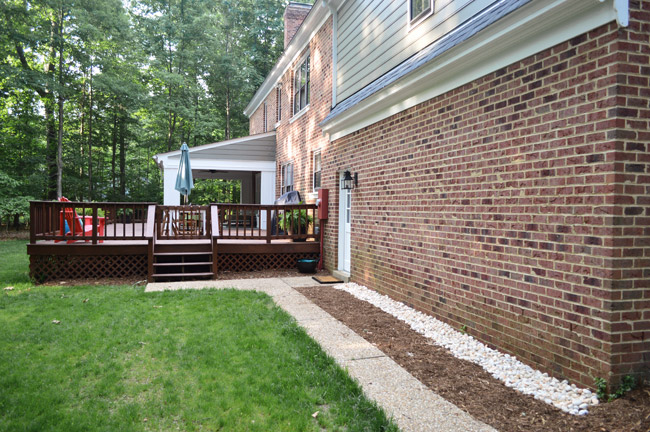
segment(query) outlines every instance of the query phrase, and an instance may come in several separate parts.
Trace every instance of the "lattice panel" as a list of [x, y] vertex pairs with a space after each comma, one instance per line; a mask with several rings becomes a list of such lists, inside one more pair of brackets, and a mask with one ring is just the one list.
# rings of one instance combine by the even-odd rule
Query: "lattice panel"
[[37, 282], [41, 283], [54, 280], [98, 278], [120, 278], [136, 276], [147, 277], [148, 261], [147, 255], [118, 255], [110, 256], [102, 255], [80, 256], [50, 256], [30, 255], [30, 276]]
[[218, 272], [225, 271], [241, 272], [271, 269], [296, 268], [298, 259], [313, 259], [318, 258], [318, 254], [314, 253], [280, 253], [258, 254], [217, 254], [218, 266]]

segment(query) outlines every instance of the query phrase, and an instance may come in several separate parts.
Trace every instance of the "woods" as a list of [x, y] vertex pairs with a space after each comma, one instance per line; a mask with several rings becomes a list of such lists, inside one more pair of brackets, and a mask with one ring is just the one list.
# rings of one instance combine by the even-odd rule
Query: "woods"
[[161, 201], [162, 192], [160, 171], [152, 159], [153, 154], [178, 149], [183, 141], [192, 146], [247, 135], [248, 121], [242, 110], [282, 51], [282, 16], [286, 2], [282, 0], [34, 0], [4, 0], [0, 5], [0, 197], [0, 218], [18, 214], [29, 198], [54, 199], [63, 194], [73, 200], [115, 201]]

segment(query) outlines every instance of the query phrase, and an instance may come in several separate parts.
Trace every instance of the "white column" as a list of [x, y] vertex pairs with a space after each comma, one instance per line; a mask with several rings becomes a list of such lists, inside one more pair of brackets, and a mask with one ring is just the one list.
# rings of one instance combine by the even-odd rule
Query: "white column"
[[164, 168], [163, 184], [164, 194], [163, 205], [180, 205], [180, 193], [175, 190], [176, 179], [178, 170], [178, 167], [174, 167], [170, 168]]
[[260, 197], [260, 204], [272, 204], [275, 200], [275, 171], [262, 171], [261, 174]]
[[[261, 174], [260, 197], [260, 204], [265, 205], [270, 205], [274, 203], [275, 197], [275, 171], [262, 171]], [[263, 211], [260, 223], [262, 227], [266, 227], [266, 215]]]

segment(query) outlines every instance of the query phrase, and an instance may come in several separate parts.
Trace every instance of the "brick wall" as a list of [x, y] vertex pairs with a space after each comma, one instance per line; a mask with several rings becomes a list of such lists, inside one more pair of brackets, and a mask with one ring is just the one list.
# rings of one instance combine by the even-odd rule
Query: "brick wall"
[[[330, 189], [330, 218], [325, 230], [326, 267], [337, 267], [337, 172], [349, 166], [359, 173], [359, 186], [353, 192], [352, 249], [352, 280], [387, 294], [458, 327], [466, 325], [471, 335], [553, 375], [591, 386], [595, 376], [616, 381], [623, 373], [646, 372], [650, 356], [650, 213], [649, 50], [648, 45], [650, 2], [631, 2], [632, 18], [629, 28], [619, 30], [615, 22], [585, 34], [328, 144], [323, 155], [323, 185]], [[302, 156], [318, 141], [320, 131], [309, 118], [278, 142], [278, 161], [286, 160], [291, 152], [301, 162], [295, 178], [309, 178]]]
[[[282, 118], [276, 128], [276, 160], [277, 164], [276, 187], [276, 195], [280, 195], [281, 166], [289, 161], [294, 163], [294, 190], [298, 190], [305, 202], [312, 203], [316, 200], [307, 196], [312, 192], [313, 155], [314, 151], [321, 149], [323, 159], [329, 142], [317, 125], [330, 113], [332, 68], [331, 61], [331, 26], [331, 17], [321, 28], [279, 82], [282, 98]], [[307, 109], [299, 115], [293, 116], [293, 70], [298, 66], [308, 51], [310, 56], [310, 102]], [[250, 134], [262, 133], [263, 103], [250, 118]], [[275, 127], [277, 97], [274, 89], [266, 98], [267, 108], [273, 123], [269, 130]]]
[[[249, 134], [252, 135], [276, 130], [277, 108], [277, 94], [275, 88], [260, 105], [249, 119]], [[264, 127], [264, 106], [266, 104], [267, 116], [266, 131]], [[283, 106], [287, 101], [287, 95], [283, 91], [282, 95], [283, 101], [282, 100]]]
[[648, 43], [650, 32], [650, 1], [630, 1], [631, 17], [629, 28], [618, 32], [615, 43], [617, 64], [611, 68], [616, 75], [616, 84], [608, 90], [617, 97], [618, 106], [609, 110], [608, 115], [615, 123], [615, 128], [609, 132], [608, 138], [615, 140], [616, 150], [605, 159], [614, 165], [615, 171], [607, 180], [614, 188], [613, 201], [616, 205], [613, 214], [608, 215], [606, 223], [612, 225], [614, 237], [611, 241], [612, 255], [604, 262], [611, 270], [611, 300], [603, 304], [611, 321], [611, 327], [607, 329], [611, 336], [613, 373], [618, 376], [643, 370], [647, 375], [650, 368], [650, 126], [650, 47]]

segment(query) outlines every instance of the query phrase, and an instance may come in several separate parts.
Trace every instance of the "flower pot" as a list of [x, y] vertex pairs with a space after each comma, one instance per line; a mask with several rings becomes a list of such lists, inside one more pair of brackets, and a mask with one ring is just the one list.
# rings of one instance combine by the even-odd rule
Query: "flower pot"
[[[291, 235], [297, 234], [295, 235], [306, 234], [307, 232], [307, 227], [303, 227], [298, 231], [297, 231], [290, 229], [288, 230], [288, 234]], [[304, 242], [308, 239], [304, 238], [295, 238], [291, 240], [294, 242]]]
[[300, 273], [312, 273], [316, 272], [316, 268], [318, 264], [319, 260], [320, 259], [299, 259], [297, 262], [297, 267]]

